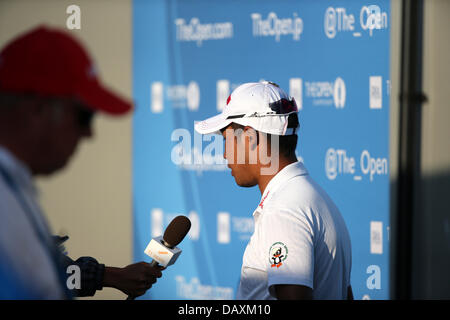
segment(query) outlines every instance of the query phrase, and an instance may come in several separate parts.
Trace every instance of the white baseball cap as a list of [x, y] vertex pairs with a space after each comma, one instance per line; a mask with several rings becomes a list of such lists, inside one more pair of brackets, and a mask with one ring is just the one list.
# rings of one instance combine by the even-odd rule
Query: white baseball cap
[[288, 135], [295, 134], [298, 127], [294, 128], [288, 128], [288, 118], [290, 114], [299, 112], [294, 99], [290, 97], [275, 83], [266, 81], [253, 83], [246, 83], [241, 85], [234, 90], [229, 97], [222, 113], [202, 121], [196, 122], [194, 126], [196, 131], [202, 134], [208, 134], [215, 133], [220, 134], [220, 130], [226, 127], [233, 122], [245, 126], [249, 126], [258, 131], [270, 134], [281, 135]]

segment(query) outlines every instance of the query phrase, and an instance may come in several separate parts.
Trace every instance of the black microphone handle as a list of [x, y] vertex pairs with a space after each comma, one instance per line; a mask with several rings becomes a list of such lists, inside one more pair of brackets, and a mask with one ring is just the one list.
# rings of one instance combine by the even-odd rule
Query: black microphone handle
[[[152, 262], [150, 264], [151, 267], [156, 267], [158, 266], [158, 262], [156, 260], [152, 260]], [[133, 300], [137, 297], [131, 296], [129, 295], [126, 300]]]
[[152, 262], [150, 264], [151, 267], [157, 267], [158, 266], [158, 262], [156, 260], [152, 260]]

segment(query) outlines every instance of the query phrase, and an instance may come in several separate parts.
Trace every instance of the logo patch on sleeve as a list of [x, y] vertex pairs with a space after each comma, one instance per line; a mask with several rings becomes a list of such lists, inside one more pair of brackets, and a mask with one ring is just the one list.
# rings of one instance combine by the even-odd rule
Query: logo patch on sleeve
[[278, 268], [282, 266], [284, 261], [287, 259], [288, 253], [288, 249], [286, 245], [284, 243], [280, 242], [276, 242], [270, 247], [269, 254], [269, 262], [271, 266], [271, 268], [275, 267]]

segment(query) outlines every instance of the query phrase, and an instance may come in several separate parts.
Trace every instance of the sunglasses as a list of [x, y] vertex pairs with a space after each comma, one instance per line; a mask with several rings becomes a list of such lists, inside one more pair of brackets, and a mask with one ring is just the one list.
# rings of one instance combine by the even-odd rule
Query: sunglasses
[[78, 124], [83, 128], [90, 128], [92, 124], [93, 119], [95, 112], [91, 110], [89, 110], [83, 107], [79, 107], [81, 108], [78, 108], [78, 114], [77, 116], [78, 120]]

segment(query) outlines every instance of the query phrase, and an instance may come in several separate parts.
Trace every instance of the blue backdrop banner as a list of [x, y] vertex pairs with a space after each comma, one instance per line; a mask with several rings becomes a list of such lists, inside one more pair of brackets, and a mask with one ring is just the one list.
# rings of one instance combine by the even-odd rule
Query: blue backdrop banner
[[360, 1], [313, 1], [249, 0], [245, 1], [177, 0], [134, 0], [133, 5], [133, 91], [136, 107], [133, 122], [134, 261], [150, 261], [143, 251], [152, 237], [161, 235], [168, 224], [176, 216], [182, 214], [191, 218], [192, 228], [187, 237], [179, 246], [183, 251], [176, 264], [164, 270], [164, 275], [144, 297], [154, 299], [234, 299], [238, 285], [243, 253], [253, 231], [253, 212], [261, 198], [258, 188], [241, 188], [236, 185], [223, 158], [223, 137], [211, 135], [202, 136], [194, 132], [194, 121], [202, 120], [221, 111], [229, 94], [240, 84], [265, 79], [276, 83], [297, 100], [301, 125], [297, 154], [312, 176], [329, 194], [341, 211], [351, 235], [353, 262], [351, 278], [355, 299], [389, 299], [389, 80], [390, 0]]

